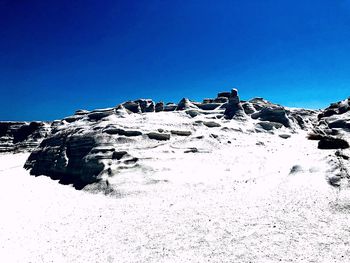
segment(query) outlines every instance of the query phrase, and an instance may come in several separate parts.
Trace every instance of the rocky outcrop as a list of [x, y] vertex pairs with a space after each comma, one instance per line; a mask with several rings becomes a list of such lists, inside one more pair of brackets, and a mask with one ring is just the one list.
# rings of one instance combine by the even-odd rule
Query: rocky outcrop
[[161, 102], [155, 103], [149, 99], [141, 99], [124, 102], [113, 108], [92, 110], [94, 111], [79, 110], [73, 115], [53, 122], [49, 124], [36, 122], [31, 123], [19, 122], [0, 123], [0, 151], [12, 151], [25, 149], [33, 151], [24, 166], [33, 176], [46, 175], [65, 184], [72, 184], [78, 189], [99, 189], [92, 186], [99, 185], [103, 189], [110, 187], [110, 182], [114, 176], [125, 171], [139, 169], [143, 172], [149, 168], [144, 162], [157, 159], [151, 150], [167, 146], [163, 151], [172, 153], [180, 149], [181, 153], [200, 154], [208, 152], [205, 148], [205, 144], [210, 145], [209, 149], [224, 147], [224, 143], [233, 144], [232, 136], [234, 132], [256, 134], [263, 133], [269, 136], [275, 134], [281, 138], [288, 139], [292, 134], [303, 130], [313, 132], [309, 138], [319, 140], [319, 149], [342, 149], [347, 147], [350, 121], [349, 99], [332, 105], [324, 111], [285, 108], [260, 98], [256, 98], [246, 101], [240, 101], [237, 90], [233, 88], [232, 92], [222, 92], [212, 99], [205, 99], [201, 102], [196, 102], [184, 97], [178, 104]]
[[177, 111], [192, 109], [198, 109], [198, 107], [193, 104], [188, 98], [183, 98], [178, 104], [176, 108]]
[[[237, 89], [232, 89], [229, 98], [229, 102], [227, 103], [224, 115], [226, 119], [231, 119], [236, 116], [240, 116], [241, 117], [245, 115], [244, 111], [239, 98]], [[224, 94], [220, 94], [218, 95], [222, 95]]]
[[0, 152], [13, 152], [30, 151], [39, 145], [40, 142], [46, 137], [50, 130], [50, 126], [49, 123], [39, 122], [29, 122], [31, 123], [23, 122], [0, 122]]
[[281, 123], [269, 121], [262, 121], [257, 123], [257, 126], [260, 127], [265, 130], [270, 131], [274, 129], [278, 129], [282, 127], [283, 125]]
[[155, 110], [155, 104], [152, 100], [148, 99], [137, 99], [139, 100], [132, 101], [128, 101], [118, 105], [116, 108], [117, 110], [120, 109], [124, 108], [131, 113], [141, 113], [154, 112]]
[[155, 106], [155, 112], [160, 112], [164, 110], [164, 103], [162, 102], [158, 102]]
[[171, 103], [167, 103], [164, 107], [163, 111], [169, 112], [171, 111], [175, 111], [177, 109], [177, 105], [174, 103], [169, 102]]
[[139, 104], [140, 108], [142, 113], [150, 112], [154, 112], [155, 110], [155, 106], [154, 102], [150, 99], [141, 99], [134, 101]]
[[318, 145], [318, 149], [344, 149], [349, 148], [350, 134], [350, 99], [348, 99], [335, 103], [333, 103], [327, 108], [322, 111], [317, 116], [317, 122], [315, 122], [312, 131], [307, 137], [311, 140], [319, 140]]
[[287, 116], [286, 111], [283, 107], [279, 107], [273, 106], [275, 107], [265, 107], [261, 109], [261, 110], [257, 112], [252, 114], [251, 117], [254, 119], [258, 119], [262, 121], [268, 121], [282, 124], [286, 127], [291, 127], [290, 120]]
[[95, 148], [98, 144], [94, 133], [82, 133], [72, 134], [67, 131], [61, 131], [42, 141], [39, 148], [31, 153], [24, 167], [27, 169], [31, 169], [30, 173], [33, 175], [48, 175], [53, 179], [57, 179], [64, 183], [70, 184], [71, 183], [78, 189], [83, 188], [87, 184], [95, 182], [99, 180], [98, 176], [105, 166], [99, 161], [105, 158], [108, 153], [111, 159], [114, 148], [107, 150], [106, 149], [102, 150]]
[[328, 107], [321, 113], [318, 116], [319, 120], [320, 119], [327, 117], [330, 117], [334, 115], [340, 115], [346, 113], [350, 111], [350, 97], [347, 99], [342, 101], [336, 102], [338, 103], [333, 103]]

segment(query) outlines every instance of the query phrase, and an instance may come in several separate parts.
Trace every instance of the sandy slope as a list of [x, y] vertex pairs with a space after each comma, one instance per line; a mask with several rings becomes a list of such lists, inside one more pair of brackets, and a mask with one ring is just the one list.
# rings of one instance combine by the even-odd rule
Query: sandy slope
[[[1, 181], [0, 202], [0, 257], [2, 262], [350, 262], [350, 193], [343, 189], [338, 196], [337, 191], [327, 184], [326, 178], [329, 167], [326, 156], [333, 151], [317, 151], [316, 142], [305, 140], [305, 134], [293, 135], [287, 141], [274, 135], [261, 134], [259, 138], [265, 145], [256, 145], [257, 141], [236, 137], [235, 147], [228, 145], [208, 153], [177, 155], [176, 150], [158, 148], [154, 151], [173, 151], [173, 155], [167, 155], [156, 163], [148, 164], [157, 170], [121, 174], [110, 183], [118, 185], [120, 192], [114, 196], [95, 195], [60, 184], [46, 177], [32, 177], [22, 167], [27, 154], [0, 155], [0, 177]], [[299, 165], [295, 173], [289, 173], [294, 165]]]

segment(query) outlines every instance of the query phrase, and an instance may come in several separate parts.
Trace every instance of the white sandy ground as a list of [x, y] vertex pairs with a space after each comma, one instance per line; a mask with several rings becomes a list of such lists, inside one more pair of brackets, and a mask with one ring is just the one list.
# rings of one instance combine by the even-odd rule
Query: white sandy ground
[[[34, 177], [21, 168], [28, 154], [0, 155], [0, 262], [7, 262], [298, 262], [350, 262], [350, 191], [345, 189], [339, 192], [327, 183], [329, 165], [326, 160], [327, 155], [335, 152], [317, 150], [317, 142], [305, 140], [305, 134], [294, 134], [291, 138], [284, 140], [275, 135], [261, 134], [253, 138], [239, 138], [234, 143], [208, 153], [192, 153], [177, 155], [176, 149], [162, 149], [158, 146], [155, 151], [171, 152], [174, 158], [159, 158], [158, 162], [146, 159], [145, 164], [153, 167], [153, 171], [123, 173], [111, 182], [119, 187], [121, 195], [107, 196], [79, 191], [70, 186], [61, 185], [47, 177]], [[295, 164], [300, 166], [297, 172], [290, 174], [290, 170]], [[255, 144], [258, 140], [263, 141], [265, 146]]]

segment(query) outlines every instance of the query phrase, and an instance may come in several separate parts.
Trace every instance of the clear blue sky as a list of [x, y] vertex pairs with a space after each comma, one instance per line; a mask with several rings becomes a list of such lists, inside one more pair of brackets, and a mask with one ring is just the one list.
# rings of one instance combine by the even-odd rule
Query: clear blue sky
[[1, 95], [0, 120], [51, 120], [70, 115], [78, 108], [90, 109], [110, 107], [126, 100], [140, 98], [177, 102], [183, 97], [198, 100], [207, 97], [214, 97], [217, 92], [227, 90], [235, 86], [239, 88], [241, 98], [246, 99], [257, 96], [285, 105], [315, 108], [327, 106], [331, 102], [341, 100], [350, 95], [350, 0], [193, 0], [173, 1], [149, 0], [103, 0], [51, 0], [0, 0], [0, 85]]

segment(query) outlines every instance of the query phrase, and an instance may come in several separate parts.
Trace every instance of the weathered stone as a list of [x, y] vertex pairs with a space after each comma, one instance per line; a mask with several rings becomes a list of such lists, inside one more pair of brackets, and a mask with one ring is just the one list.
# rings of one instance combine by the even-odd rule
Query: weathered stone
[[175, 130], [171, 130], [171, 134], [172, 134], [180, 136], [189, 136], [193, 133], [191, 131]]
[[111, 134], [116, 134], [125, 136], [129, 137], [138, 136], [142, 135], [142, 132], [135, 130], [127, 130], [119, 128], [117, 128], [113, 126], [108, 126], [110, 127], [106, 127], [103, 131], [106, 133]]
[[272, 103], [260, 97], [255, 97], [257, 98], [254, 98], [248, 101], [253, 106], [256, 111], [259, 111], [266, 107], [276, 106], [280, 106], [278, 105], [272, 104]]
[[201, 113], [197, 110], [189, 109], [191, 110], [186, 110], [186, 114], [190, 115], [192, 118], [197, 116]]
[[291, 135], [289, 134], [279, 134], [279, 138], [280, 137], [284, 139], [287, 139], [291, 137]]
[[274, 129], [278, 129], [284, 126], [281, 123], [265, 121], [261, 121], [256, 124], [265, 130], [269, 131]]
[[23, 122], [0, 122], [0, 152], [14, 152], [29, 151], [33, 149], [39, 145], [41, 141], [45, 138], [48, 133], [50, 129], [49, 125], [48, 125], [43, 122], [33, 122], [29, 123]]
[[333, 121], [329, 123], [328, 124], [329, 128], [337, 128], [346, 129], [350, 129], [350, 120], [339, 119], [334, 121]]
[[101, 119], [109, 116], [115, 113], [115, 110], [113, 109], [110, 109], [106, 110], [97, 110], [93, 111], [87, 115], [90, 120], [97, 121], [101, 120]]
[[247, 102], [245, 103], [243, 103], [242, 106], [245, 113], [249, 115], [253, 114], [255, 111], [255, 109], [251, 103]]
[[155, 106], [155, 112], [160, 112], [164, 110], [164, 103], [162, 102], [158, 102]]
[[162, 141], [171, 139], [170, 138], [170, 134], [164, 133], [150, 132], [152, 133], [149, 133], [147, 134], [150, 139], [158, 140]]
[[139, 103], [138, 103], [134, 101], [127, 101], [122, 104], [123, 107], [133, 113], [140, 113], [142, 112]]
[[175, 111], [177, 107], [177, 105], [173, 103], [169, 103], [165, 105], [163, 111], [168, 112]]
[[320, 140], [318, 144], [318, 148], [321, 149], [345, 149], [350, 147], [348, 142], [346, 140], [329, 136], [323, 136]]
[[268, 107], [264, 108], [260, 111], [252, 114], [251, 117], [254, 119], [258, 119], [263, 121], [267, 121], [280, 123], [284, 125], [286, 127], [290, 127], [290, 121], [287, 116], [286, 113], [285, 109], [282, 107]]
[[218, 123], [213, 121], [205, 121], [202, 123], [206, 126], [210, 128], [216, 127], [220, 127], [222, 126]]
[[231, 92], [229, 99], [229, 102], [227, 103], [224, 115], [226, 119], [231, 119], [235, 116], [244, 116], [244, 114], [245, 114], [239, 98], [237, 89], [232, 89]]
[[136, 100], [135, 103], [139, 104], [140, 108], [142, 113], [149, 112], [153, 112], [155, 111], [155, 107], [154, 102], [150, 99], [138, 99], [140, 100]]
[[189, 99], [185, 98], [183, 98], [178, 104], [176, 110], [179, 111], [191, 109], [197, 109], [197, 105], [196, 107]]
[[31, 169], [30, 173], [33, 175], [47, 175], [54, 179], [59, 179], [63, 183], [72, 183], [76, 188], [80, 189], [90, 183], [97, 182], [99, 173], [103, 170], [104, 166], [96, 156], [96, 152], [90, 152], [96, 145], [96, 141], [94, 135], [92, 134], [70, 135], [64, 132], [60, 132], [42, 141], [39, 149], [31, 153], [24, 167], [27, 169]]

